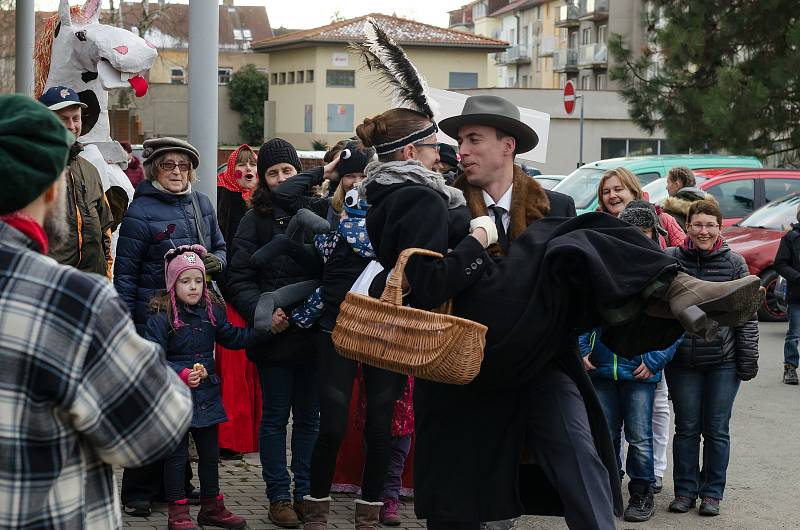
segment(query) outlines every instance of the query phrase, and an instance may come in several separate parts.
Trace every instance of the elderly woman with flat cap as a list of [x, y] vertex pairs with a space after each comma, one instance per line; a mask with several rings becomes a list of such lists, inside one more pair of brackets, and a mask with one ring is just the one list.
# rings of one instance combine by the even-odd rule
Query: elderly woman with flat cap
[[[139, 332], [143, 332], [149, 313], [149, 302], [165, 288], [164, 256], [167, 251], [181, 245], [200, 244], [207, 248], [209, 254], [203, 259], [206, 271], [212, 278], [221, 273], [226, 263], [226, 247], [211, 200], [207, 196], [192, 189], [199, 160], [198, 152], [194, 146], [177, 138], [165, 137], [145, 141], [143, 154], [145, 180], [138, 186], [120, 227], [114, 271], [114, 286], [128, 307]], [[161, 462], [140, 468], [125, 470], [122, 494], [125, 512], [131, 515], [147, 516], [150, 512], [150, 503], [160, 489], [161, 477]]]

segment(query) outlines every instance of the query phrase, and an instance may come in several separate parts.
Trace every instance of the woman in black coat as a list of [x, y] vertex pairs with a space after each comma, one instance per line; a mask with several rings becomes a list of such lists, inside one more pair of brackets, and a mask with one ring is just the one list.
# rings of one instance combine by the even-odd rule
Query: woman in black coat
[[[698, 496], [701, 500], [700, 515], [719, 515], [719, 502], [723, 497], [730, 450], [729, 423], [735, 398], [741, 381], [748, 381], [756, 376], [758, 369], [758, 326], [755, 313], [751, 320], [738, 327], [720, 327], [716, 336], [709, 340], [688, 335], [667, 367], [666, 374], [675, 413], [675, 433], [673, 441], [673, 474], [675, 498], [669, 506], [669, 511], [683, 513], [694, 507]], [[678, 260], [690, 275], [707, 281], [724, 282], [747, 276], [749, 272], [744, 258], [731, 250], [720, 235], [722, 215], [716, 202], [701, 200], [690, 205], [687, 221], [688, 239], [684, 246], [667, 248], [667, 252]], [[702, 434], [703, 440], [703, 465], [700, 469], [700, 438]]]
[[[258, 367], [261, 384], [263, 405], [259, 444], [263, 475], [270, 504], [270, 519], [279, 526], [294, 527], [299, 524], [297, 511], [302, 511], [303, 497], [309, 494], [310, 461], [319, 426], [319, 407], [315, 374], [313, 333], [288, 322], [293, 307], [279, 307], [269, 314], [262, 314], [262, 295], [293, 284], [314, 278], [287, 255], [279, 256], [263, 268], [254, 267], [250, 256], [276, 236], [286, 232], [291, 215], [272, 203], [272, 192], [278, 185], [297, 174], [301, 168], [299, 158], [293, 146], [282, 139], [274, 138], [263, 144], [258, 153], [257, 169], [259, 184], [251, 199], [252, 207], [241, 220], [231, 245], [231, 259], [226, 280], [228, 300], [251, 326], [280, 332], [266, 348], [248, 348], [247, 355]], [[292, 436], [292, 468], [295, 482], [293, 503], [290, 477], [287, 470], [286, 437], [290, 411], [293, 419]]]

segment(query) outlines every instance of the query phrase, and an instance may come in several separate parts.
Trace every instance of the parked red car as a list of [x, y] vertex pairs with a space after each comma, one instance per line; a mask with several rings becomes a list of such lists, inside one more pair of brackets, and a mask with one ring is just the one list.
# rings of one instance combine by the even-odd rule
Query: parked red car
[[[721, 169], [717, 168], [695, 170], [698, 188], [714, 196], [720, 204], [725, 226], [733, 225], [766, 204], [791, 193], [800, 192], [800, 170], [755, 168]], [[643, 188], [648, 194], [652, 203], [660, 204], [667, 197], [666, 188], [666, 178], [654, 181]]]
[[770, 202], [743, 220], [737, 225], [725, 228], [722, 233], [730, 248], [745, 258], [751, 273], [760, 276], [762, 285], [767, 289], [765, 302], [759, 310], [759, 319], [767, 321], [786, 321], [786, 302], [776, 295], [775, 289], [780, 275], [773, 268], [774, 259], [781, 239], [797, 220], [796, 216], [800, 200], [800, 193], [796, 193]]

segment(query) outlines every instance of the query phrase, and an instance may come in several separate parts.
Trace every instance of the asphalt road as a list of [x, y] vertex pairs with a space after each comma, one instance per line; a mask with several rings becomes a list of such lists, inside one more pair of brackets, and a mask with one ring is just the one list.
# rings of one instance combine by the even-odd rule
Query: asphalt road
[[[797, 509], [800, 492], [800, 476], [797, 471], [800, 454], [800, 386], [788, 386], [781, 383], [783, 367], [783, 341], [787, 323], [762, 323], [759, 327], [760, 370], [756, 378], [741, 385], [735, 402], [731, 425], [732, 448], [725, 497], [721, 505], [721, 516], [710, 518], [700, 517], [695, 510], [686, 514], [671, 514], [666, 509], [672, 498], [671, 447], [669, 453], [669, 462], [662, 493], [656, 495], [656, 514], [647, 523], [630, 523], [618, 520], [617, 529], [705, 528], [737, 530], [770, 529], [800, 529], [800, 516]], [[515, 529], [567, 529], [562, 519], [541, 517], [525, 517], [516, 522]]]

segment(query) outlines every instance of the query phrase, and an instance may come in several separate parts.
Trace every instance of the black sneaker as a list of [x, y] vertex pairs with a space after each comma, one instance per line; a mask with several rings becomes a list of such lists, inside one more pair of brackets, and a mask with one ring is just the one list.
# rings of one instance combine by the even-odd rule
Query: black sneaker
[[138, 517], [147, 517], [151, 515], [151, 503], [147, 501], [142, 501], [132, 500], [125, 503], [123, 507], [123, 512], [127, 515]]
[[649, 520], [654, 513], [655, 506], [654, 499], [652, 494], [647, 495], [633, 494], [630, 499], [627, 507], [624, 512], [624, 520], [630, 522], [644, 522]]
[[686, 513], [696, 505], [696, 499], [683, 496], [676, 496], [673, 501], [669, 504], [668, 511], [675, 513]]
[[663, 488], [663, 481], [662, 477], [659, 476], [655, 476], [655, 480], [652, 486], [652, 493], [657, 494], [661, 492]]
[[800, 382], [797, 372], [797, 367], [789, 364], [785, 364], [784, 368], [783, 381], [784, 384], [793, 385], [798, 385]]
[[716, 498], [710, 497], [704, 497], [699, 507], [699, 514], [703, 516], [716, 516], [720, 514], [720, 500]]

